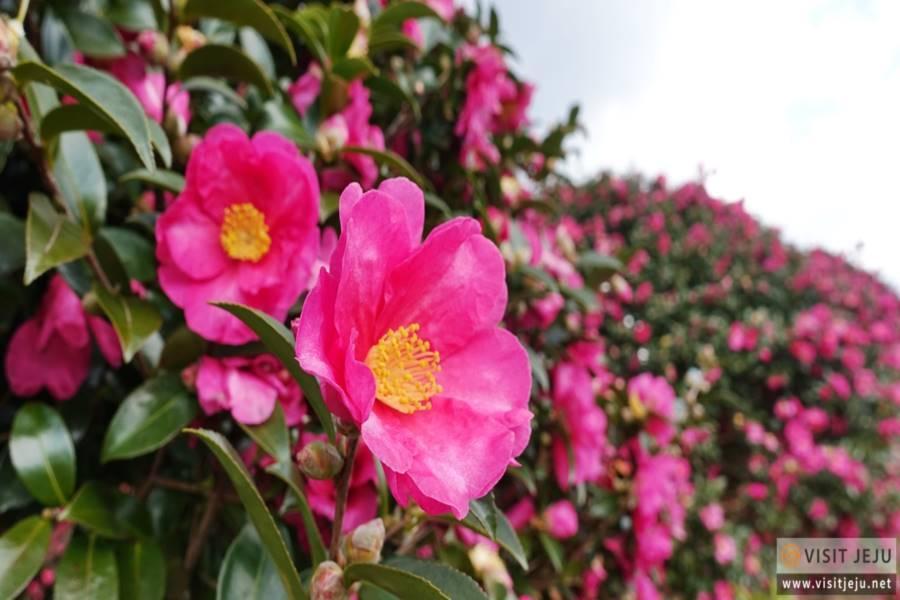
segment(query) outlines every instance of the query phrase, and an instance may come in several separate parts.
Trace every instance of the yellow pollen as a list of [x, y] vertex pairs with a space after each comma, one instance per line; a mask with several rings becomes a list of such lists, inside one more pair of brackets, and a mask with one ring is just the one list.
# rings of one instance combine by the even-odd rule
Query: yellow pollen
[[429, 342], [421, 339], [417, 333], [421, 327], [418, 323], [413, 323], [408, 326], [390, 330], [369, 350], [365, 362], [374, 374], [376, 385], [376, 398], [396, 410], [408, 414], [421, 410], [431, 409], [431, 398], [442, 391], [442, 387], [437, 383], [435, 374], [441, 370], [439, 352], [432, 350]]
[[265, 256], [272, 244], [264, 214], [251, 204], [247, 202], [228, 206], [225, 211], [220, 233], [220, 243], [229, 257], [238, 260], [257, 262]]

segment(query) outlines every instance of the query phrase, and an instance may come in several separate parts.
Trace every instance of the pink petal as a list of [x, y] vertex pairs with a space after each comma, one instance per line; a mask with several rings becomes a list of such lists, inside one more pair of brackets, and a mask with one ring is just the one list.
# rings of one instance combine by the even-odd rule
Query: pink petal
[[5, 366], [6, 378], [13, 393], [18, 396], [31, 396], [38, 393], [44, 385], [44, 375], [46, 371], [46, 367], [40, 359], [38, 339], [39, 341], [40, 325], [37, 318], [33, 318], [24, 322], [15, 332], [9, 342], [5, 359]]
[[55, 334], [59, 334], [70, 346], [79, 347], [87, 345], [89, 341], [89, 336], [86, 324], [84, 311], [80, 299], [68, 285], [61, 275], [55, 274], [51, 279], [39, 310], [40, 336], [37, 344], [43, 348]]
[[100, 317], [92, 315], [87, 315], [87, 322], [93, 334], [95, 340], [101, 352], [105, 359], [112, 367], [117, 368], [122, 364], [123, 359], [121, 347], [118, 336], [111, 324], [104, 319]]
[[161, 262], [171, 260], [172, 264], [192, 279], [207, 280], [219, 275], [227, 268], [230, 260], [222, 247], [220, 239], [221, 223], [214, 222], [207, 214], [201, 211], [194, 197], [188, 194], [182, 194], [161, 216], [157, 223], [158, 257]]
[[231, 408], [225, 385], [226, 369], [221, 361], [204, 355], [199, 362], [196, 384], [200, 406], [208, 416]]
[[236, 421], [248, 425], [257, 425], [267, 420], [272, 414], [277, 398], [277, 393], [275, 389], [260, 378], [255, 375], [235, 368], [226, 374], [225, 381], [227, 393], [230, 401], [232, 415]]
[[424, 192], [415, 184], [404, 176], [385, 180], [380, 184], [378, 189], [400, 201], [406, 209], [412, 243], [416, 245], [420, 244], [424, 223]]
[[385, 307], [379, 318], [376, 334], [380, 336], [386, 329], [417, 323], [421, 325], [420, 336], [429, 341], [443, 354], [450, 354], [463, 346], [475, 333], [497, 326], [505, 309], [507, 298], [504, 261], [497, 247], [480, 233], [480, 226], [475, 220], [467, 218], [455, 218], [434, 229], [422, 245], [390, 274], [385, 286]]

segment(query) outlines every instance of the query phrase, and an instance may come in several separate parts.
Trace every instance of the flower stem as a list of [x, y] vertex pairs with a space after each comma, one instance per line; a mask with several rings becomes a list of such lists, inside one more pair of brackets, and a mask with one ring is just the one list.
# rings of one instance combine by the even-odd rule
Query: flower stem
[[16, 19], [19, 23], [24, 23], [25, 18], [30, 4], [30, 0], [21, 0], [19, 7], [18, 12]]
[[359, 441], [358, 432], [349, 434], [344, 464], [336, 482], [336, 495], [335, 514], [330, 549], [330, 555], [333, 560], [337, 560], [340, 543], [343, 521], [348, 498], [350, 485], [355, 457]]

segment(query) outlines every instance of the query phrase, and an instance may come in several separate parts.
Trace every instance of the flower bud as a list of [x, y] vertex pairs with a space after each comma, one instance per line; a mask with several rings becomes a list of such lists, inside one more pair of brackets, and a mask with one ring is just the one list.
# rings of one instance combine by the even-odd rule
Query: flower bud
[[297, 454], [297, 461], [302, 472], [312, 479], [330, 479], [336, 476], [341, 470], [344, 462], [342, 456], [334, 446], [324, 441], [317, 440], [306, 445]]
[[344, 551], [348, 564], [359, 563], [380, 563], [382, 549], [385, 537], [385, 527], [381, 518], [377, 518], [359, 526], [346, 538]]
[[176, 160], [182, 164], [186, 164], [193, 150], [201, 141], [200, 137], [195, 134], [188, 134], [177, 138], [176, 138], [173, 145], [173, 152]]
[[349, 136], [349, 132], [347, 124], [342, 115], [335, 115], [322, 122], [316, 134], [316, 148], [325, 160], [330, 162], [336, 158], [337, 154], [346, 143]]
[[22, 131], [22, 124], [15, 106], [14, 102], [6, 102], [0, 105], [0, 142], [13, 141], [18, 139]]
[[16, 21], [10, 21], [5, 18], [0, 17], [0, 71], [5, 71], [15, 66], [19, 43], [19, 39], [22, 34], [21, 27]]
[[343, 581], [343, 574], [342, 570], [338, 564], [332, 561], [325, 561], [320, 563], [313, 575], [310, 584], [310, 594], [311, 600], [345, 600], [347, 597], [347, 591], [344, 586]]

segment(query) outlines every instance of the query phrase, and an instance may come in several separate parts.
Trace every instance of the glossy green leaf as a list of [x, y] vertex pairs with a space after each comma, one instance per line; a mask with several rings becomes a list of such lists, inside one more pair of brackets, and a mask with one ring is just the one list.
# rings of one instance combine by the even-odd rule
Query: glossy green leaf
[[389, 27], [394, 27], [399, 28], [406, 19], [431, 18], [440, 19], [439, 15], [427, 5], [423, 3], [414, 1], [392, 3], [377, 15], [372, 22], [372, 28], [375, 29]]
[[393, 50], [414, 50], [418, 48], [415, 42], [402, 32], [392, 29], [384, 28], [380, 28], [370, 33], [368, 48], [370, 55]]
[[26, 262], [23, 282], [28, 285], [49, 269], [84, 256], [88, 252], [90, 241], [87, 232], [57, 212], [46, 196], [33, 192], [29, 197], [29, 211], [25, 227], [26, 247]]
[[247, 101], [236, 92], [221, 81], [217, 79], [205, 76], [198, 76], [187, 80], [182, 83], [182, 89], [189, 91], [199, 91], [220, 94], [243, 109], [247, 108]]
[[283, 538], [263, 499], [256, 488], [252, 478], [244, 466], [240, 457], [228, 441], [220, 433], [199, 429], [184, 429], [185, 432], [199, 437], [214, 454], [231, 480], [263, 545], [276, 567], [289, 598], [305, 600], [307, 596]]
[[292, 64], [296, 62], [296, 55], [290, 39], [284, 27], [271, 9], [266, 4], [259, 0], [229, 0], [225, 2], [218, 0], [188, 0], [184, 9], [184, 15], [187, 19], [198, 17], [212, 17], [254, 29], [263, 36], [281, 47], [287, 52]]
[[425, 561], [407, 557], [395, 557], [388, 560], [385, 565], [415, 574], [427, 580], [453, 600], [487, 600], [487, 596], [478, 584], [469, 576], [447, 565], [435, 562]]
[[148, 301], [132, 296], [113, 293], [97, 285], [93, 290], [100, 306], [111, 322], [119, 338], [124, 361], [129, 362], [150, 336], [158, 330], [162, 322], [162, 317], [154, 305]]
[[148, 124], [151, 142], [154, 149], [162, 161], [163, 166], [167, 168], [171, 168], [173, 158], [172, 151], [167, 134], [163, 129], [161, 125], [152, 119], [148, 119]]
[[360, 26], [359, 18], [351, 8], [335, 4], [331, 6], [328, 18], [328, 31], [327, 48], [329, 56], [334, 60], [344, 57], [354, 41]]
[[26, 61], [19, 64], [13, 71], [19, 81], [35, 81], [49, 85], [61, 92], [75, 97], [79, 102], [92, 109], [112, 123], [115, 131], [127, 139], [146, 168], [151, 169], [155, 168], [151, 139], [147, 119], [140, 104], [131, 92], [110, 75], [86, 66], [70, 64], [64, 64], [52, 69], [38, 62]]
[[110, 0], [104, 11], [106, 17], [114, 24], [130, 31], [140, 31], [157, 28], [157, 24], [153, 6], [150, 0]]
[[26, 506], [34, 500], [31, 495], [26, 489], [17, 475], [10, 458], [8, 448], [4, 447], [0, 452], [0, 514], [6, 513], [5, 512]]
[[181, 64], [178, 73], [178, 79], [185, 80], [201, 76], [216, 77], [221, 77], [234, 81], [249, 83], [256, 86], [266, 94], [270, 96], [273, 92], [272, 84], [258, 64], [240, 50], [231, 46], [216, 44], [207, 44], [190, 52]]
[[18, 410], [14, 419], [10, 439], [10, 455], [17, 474], [27, 489], [38, 501], [47, 506], [59, 506], [66, 503], [74, 491], [75, 479], [75, 450], [70, 434], [58, 412], [45, 404], [35, 403], [28, 403]]
[[110, 241], [105, 237], [99, 235], [95, 238], [93, 248], [94, 254], [101, 268], [110, 284], [117, 289], [130, 289], [130, 279], [118, 254]]
[[314, 566], [327, 559], [327, 551], [303, 489], [303, 484], [298, 470], [292, 460], [285, 462], [279, 462], [267, 468], [267, 472], [284, 482], [290, 489], [298, 506], [310, 546], [312, 560]]
[[367, 582], [391, 593], [402, 599], [431, 600], [450, 600], [455, 597], [448, 595], [422, 576], [393, 567], [379, 564], [356, 563], [349, 566], [344, 570], [344, 581], [346, 585], [358, 582]]
[[325, 406], [317, 380], [301, 369], [296, 359], [294, 351], [294, 340], [289, 330], [282, 324], [269, 315], [255, 309], [235, 303], [215, 302], [213, 304], [229, 312], [243, 322], [258, 335], [260, 339], [269, 351], [277, 357], [288, 371], [300, 385], [307, 401], [311, 406], [319, 419], [328, 436], [330, 441], [334, 442], [335, 436], [334, 424], [330, 413]]
[[228, 549], [219, 572], [216, 596], [217, 600], [279, 600], [287, 597], [275, 566], [262, 544], [254, 527], [248, 523], [240, 532]]
[[497, 512], [496, 519], [495, 540], [512, 555], [524, 570], [528, 570], [528, 564], [526, 555], [524, 549], [518, 536], [505, 514], [495, 507]]
[[257, 63], [269, 79], [274, 79], [276, 75], [274, 59], [263, 37], [253, 29], [249, 27], [241, 27], [238, 31], [238, 37], [241, 47], [246, 54]]
[[378, 150], [369, 148], [353, 146], [344, 146], [341, 151], [345, 154], [353, 153], [358, 154], [364, 154], [373, 157], [379, 165], [384, 165], [395, 174], [407, 177], [417, 184], [422, 190], [428, 190], [430, 186], [426, 179], [404, 158], [395, 152], [388, 150]]
[[298, 117], [295, 108], [277, 97], [264, 103], [259, 129], [276, 132], [282, 134], [304, 150], [314, 149], [316, 144], [313, 134], [308, 131]]
[[25, 226], [23, 222], [7, 212], [0, 212], [0, 276], [5, 276], [25, 266]]
[[161, 549], [157, 542], [151, 539], [137, 541], [117, 547], [116, 555], [120, 597], [129, 600], [160, 600], [164, 597], [166, 589], [166, 571], [165, 558]]
[[63, 509], [59, 516], [60, 520], [73, 522], [103, 537], [116, 538], [126, 537], [115, 517], [110, 500], [109, 492], [101, 488], [100, 484], [93, 482], [88, 482], [81, 487], [70, 502]]
[[49, 111], [41, 121], [40, 135], [43, 140], [48, 141], [65, 132], [82, 131], [92, 130], [107, 133], [116, 131], [114, 124], [89, 106], [82, 104], [63, 104]]
[[[156, 276], [155, 253], [153, 244], [146, 238], [133, 230], [122, 227], [105, 227], [99, 231], [99, 237], [105, 239], [112, 247], [116, 253], [129, 278], [141, 281], [150, 281]], [[162, 173], [165, 171], [157, 171], [154, 173]]]
[[135, 181], [140, 181], [149, 185], [178, 194], [183, 191], [185, 184], [184, 176], [177, 172], [160, 169], [149, 171], [145, 169], [139, 169], [122, 175], [119, 180], [120, 182]]
[[366, 57], [346, 57], [336, 60], [332, 66], [332, 72], [346, 80], [351, 81], [358, 78], [364, 78], [370, 75], [374, 75], [378, 73], [377, 67]]
[[559, 542], [544, 532], [539, 532], [538, 537], [547, 555], [554, 570], [558, 573], [562, 572], [564, 565], [564, 552]]
[[[24, 85], [25, 95], [34, 125], [39, 130], [41, 122], [45, 115], [60, 104], [57, 94], [52, 87], [40, 83], [32, 82]], [[41, 63], [41, 58], [30, 44], [26, 37], [19, 40], [19, 59]]]
[[159, 368], [174, 371], [179, 371], [198, 360], [205, 350], [206, 342], [198, 335], [185, 326], [181, 326], [170, 334], [166, 340], [159, 361]]
[[176, 374], [164, 374], [148, 381], [129, 394], [117, 410], [110, 423], [103, 441], [101, 456], [103, 462], [136, 457], [146, 454], [166, 444], [196, 415], [197, 405]]
[[[105, 221], [107, 205], [107, 194], [106, 179], [99, 159], [93, 145], [85, 133], [74, 131], [60, 135], [52, 161], [53, 171], [64, 199], [72, 210], [84, 224], [88, 224], [93, 228]], [[60, 109], [56, 109], [47, 115], [44, 123]]]
[[523, 569], [527, 570], [528, 566], [526, 554], [516, 533], [505, 514], [496, 506], [492, 493], [482, 498], [471, 502], [469, 512], [461, 523], [467, 527], [490, 538], [499, 544], [513, 556]]
[[289, 432], [285, 420], [284, 412], [280, 404], [276, 402], [272, 413], [266, 421], [258, 425], [249, 425], [239, 424], [242, 428], [265, 452], [278, 461], [287, 462], [291, 461], [291, 442]]
[[119, 580], [115, 554], [111, 543], [103, 541], [94, 536], [87, 536], [76, 532], [72, 538], [57, 568], [54, 592], [54, 600], [78, 600], [95, 599], [114, 600], [119, 597]]
[[0, 538], [0, 599], [7, 600], [17, 597], [41, 568], [50, 542], [52, 527], [49, 521], [38, 516], [30, 516], [20, 521], [8, 529]]
[[125, 55], [125, 48], [121, 39], [110, 22], [98, 16], [76, 9], [62, 11], [61, 16], [76, 48], [89, 57], [105, 59], [121, 57]]
[[586, 280], [591, 286], [595, 286], [610, 278], [614, 274], [624, 270], [624, 266], [617, 258], [601, 254], [591, 251], [580, 253], [577, 263], [578, 269], [584, 273]]
[[324, 31], [320, 34], [310, 18], [308, 10], [310, 5], [299, 11], [293, 12], [280, 5], [273, 5], [273, 12], [286, 28], [300, 38], [319, 63], [324, 64], [327, 57], [327, 53], [324, 42]]
[[419, 103], [411, 93], [389, 78], [382, 76], [375, 76], [367, 78], [364, 84], [375, 94], [373, 95], [388, 98], [401, 107], [405, 102], [412, 110], [414, 115], [417, 120], [421, 118], [421, 109]]

